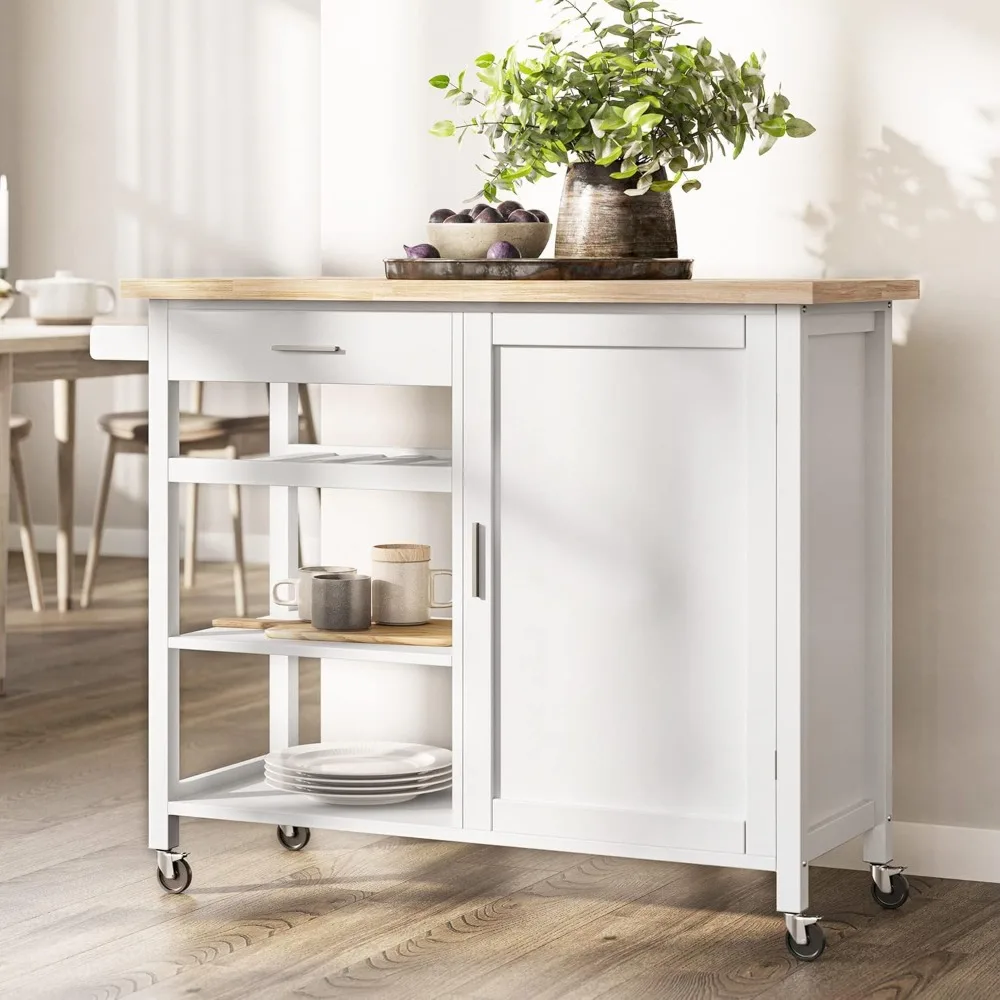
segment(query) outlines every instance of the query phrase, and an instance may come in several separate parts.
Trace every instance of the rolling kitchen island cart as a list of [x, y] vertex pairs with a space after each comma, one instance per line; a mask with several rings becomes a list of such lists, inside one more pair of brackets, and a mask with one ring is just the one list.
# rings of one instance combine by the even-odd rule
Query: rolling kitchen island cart
[[[914, 281], [467, 282], [320, 278], [127, 281], [124, 294], [151, 299], [148, 338], [150, 429], [149, 835], [163, 886], [181, 892], [191, 881], [178, 836], [181, 816], [276, 824], [285, 846], [300, 847], [309, 827], [773, 870], [790, 950], [802, 959], [819, 957], [825, 938], [809, 909], [809, 862], [861, 834], [875, 897], [884, 907], [900, 906], [909, 892], [891, 844], [891, 302], [920, 294]], [[451, 648], [303, 642], [225, 628], [181, 634], [178, 611], [178, 490], [181, 483], [269, 486], [271, 581], [286, 579], [297, 569], [297, 487], [450, 494], [454, 612]], [[391, 662], [446, 677], [454, 758], [453, 790], [389, 807], [332, 806], [266, 786], [262, 757], [183, 779], [179, 767], [179, 655], [184, 649], [269, 656], [271, 750], [298, 744], [298, 657], [322, 657], [323, 740], [335, 739], [324, 710], [333, 685], [330, 661]], [[450, 387], [452, 394], [452, 449], [446, 453], [387, 447], [364, 449], [298, 444], [298, 384]], [[180, 457], [177, 446], [178, 383], [185, 380], [270, 383], [271, 454], [261, 460]], [[148, 347], [94, 328], [95, 353], [136, 360]]]

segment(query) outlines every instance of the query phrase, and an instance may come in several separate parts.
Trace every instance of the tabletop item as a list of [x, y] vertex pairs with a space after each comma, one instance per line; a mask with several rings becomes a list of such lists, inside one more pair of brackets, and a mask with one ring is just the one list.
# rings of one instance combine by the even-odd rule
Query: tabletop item
[[455, 260], [443, 259], [388, 259], [384, 261], [386, 277], [390, 279], [413, 280], [540, 280], [549, 281], [690, 280], [693, 275], [693, 259], [659, 258], [640, 259], [568, 258]]
[[370, 629], [372, 622], [372, 577], [352, 572], [318, 574], [312, 577], [311, 619], [315, 629], [348, 632], [358, 632]]
[[485, 259], [490, 248], [495, 244], [502, 241], [513, 244], [524, 258], [536, 258], [542, 255], [554, 229], [551, 223], [532, 222], [473, 222], [462, 226], [448, 222], [427, 224], [428, 243], [438, 250], [442, 258], [454, 260], [468, 260]]
[[430, 620], [430, 610], [452, 608], [452, 602], [435, 602], [433, 592], [434, 580], [439, 577], [451, 577], [451, 570], [430, 570], [431, 547], [427, 545], [406, 543], [376, 545], [372, 551], [372, 615], [375, 622], [386, 625], [424, 625]]
[[10, 311], [13, 306], [15, 299], [15, 295], [13, 287], [6, 281], [0, 277], [0, 320]]
[[[357, 572], [356, 568], [343, 566], [312, 566], [300, 568], [297, 579], [281, 581], [273, 585], [271, 594], [273, 602], [279, 606], [299, 609], [300, 619], [306, 622], [311, 621], [312, 607], [312, 578], [321, 574], [349, 574]], [[290, 588], [291, 596], [282, 598], [281, 593], [282, 588]]]
[[282, 626], [310, 627], [311, 623], [305, 620], [299, 619], [298, 620], [265, 617], [258, 618], [224, 617], [212, 619], [212, 628], [218, 628], [263, 631], [267, 629]]
[[304, 745], [270, 753], [264, 758], [266, 783], [276, 789], [308, 795], [331, 804], [368, 806], [403, 803], [419, 796], [447, 790], [452, 784], [452, 751], [422, 744], [388, 743], [327, 743]]
[[32, 319], [38, 324], [86, 324], [92, 322], [95, 317], [112, 313], [117, 305], [117, 294], [111, 285], [76, 277], [69, 270], [58, 270], [54, 277], [41, 279], [19, 279], [16, 284], [17, 291], [25, 295], [29, 301], [29, 312]]
[[[357, 632], [321, 630], [308, 623], [301, 625], [286, 623], [266, 628], [265, 635], [272, 639], [312, 641], [317, 642], [348, 642], [368, 644], [437, 647], [450, 647], [452, 643], [452, 619], [434, 619], [424, 625], [396, 626], [373, 624], [369, 630]], [[247, 628], [257, 628], [254, 624]]]

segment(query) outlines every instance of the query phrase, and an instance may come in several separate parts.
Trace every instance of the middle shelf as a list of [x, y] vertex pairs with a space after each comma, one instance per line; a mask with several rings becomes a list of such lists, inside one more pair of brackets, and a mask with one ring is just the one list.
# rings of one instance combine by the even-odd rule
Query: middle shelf
[[210, 628], [171, 637], [167, 642], [171, 649], [241, 654], [291, 656], [324, 659], [343, 659], [359, 661], [405, 663], [424, 665], [452, 666], [452, 647], [434, 647], [388, 644], [370, 644], [346, 642], [325, 642], [294, 639], [269, 638], [261, 631], [226, 628]]
[[276, 456], [256, 456], [233, 459], [209, 457], [178, 457], [169, 460], [168, 477], [170, 482], [216, 485], [267, 486], [449, 493], [452, 489], [452, 467], [450, 451], [320, 446], [291, 446], [289, 454]]

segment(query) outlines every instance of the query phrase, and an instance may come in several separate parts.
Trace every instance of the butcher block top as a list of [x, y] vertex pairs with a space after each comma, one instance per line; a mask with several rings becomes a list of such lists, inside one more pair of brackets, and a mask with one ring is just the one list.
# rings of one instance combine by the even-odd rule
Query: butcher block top
[[431, 303], [610, 304], [822, 305], [919, 299], [920, 281], [909, 279], [805, 279], [649, 281], [409, 281], [378, 278], [274, 278], [212, 278], [131, 280], [122, 282], [123, 297], [159, 300]]

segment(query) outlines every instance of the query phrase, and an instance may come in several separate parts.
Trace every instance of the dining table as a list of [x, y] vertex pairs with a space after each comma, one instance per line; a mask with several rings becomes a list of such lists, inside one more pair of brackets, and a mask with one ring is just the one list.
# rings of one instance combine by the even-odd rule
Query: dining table
[[[76, 384], [79, 379], [147, 373], [146, 360], [103, 359], [91, 357], [91, 325], [42, 325], [26, 319], [0, 320], [0, 427], [9, 426], [14, 384], [50, 382], [52, 386], [53, 423], [56, 442], [57, 512], [56, 554], [58, 611], [67, 612], [72, 608], [76, 417]], [[7, 551], [10, 507], [10, 440], [8, 434], [0, 434], [0, 551]], [[0, 696], [4, 695], [6, 674], [7, 559], [0, 559]], [[146, 324], [139, 320], [102, 321], [102, 329], [112, 325], [125, 342], [145, 340]]]

